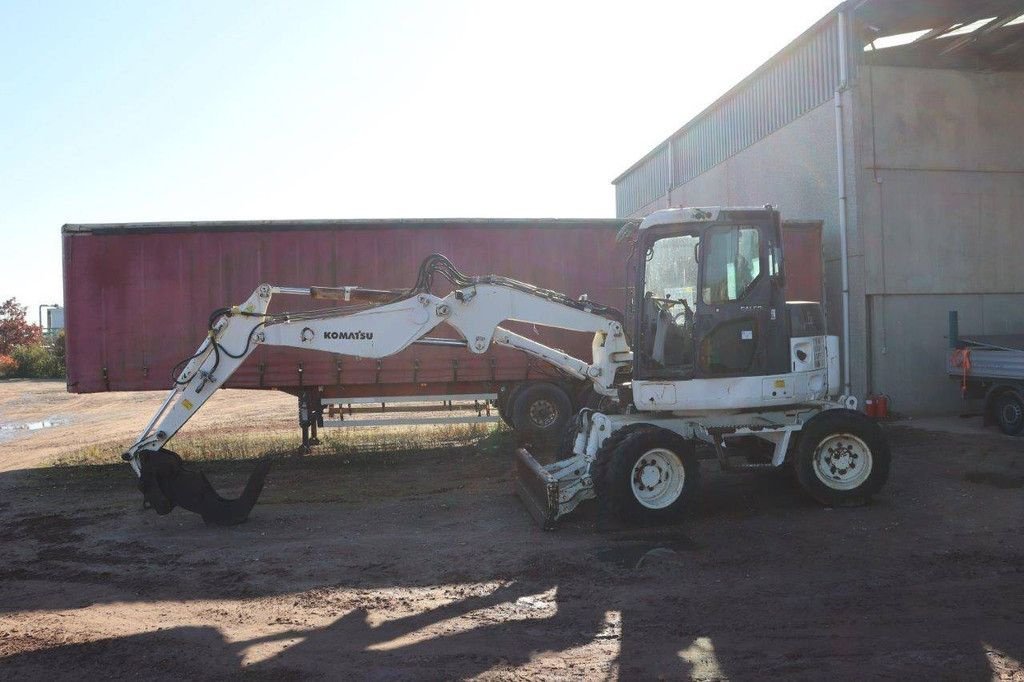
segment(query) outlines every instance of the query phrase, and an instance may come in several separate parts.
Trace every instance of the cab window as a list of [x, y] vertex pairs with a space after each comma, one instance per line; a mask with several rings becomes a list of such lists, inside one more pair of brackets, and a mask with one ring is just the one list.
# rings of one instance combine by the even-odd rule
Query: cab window
[[702, 296], [705, 304], [721, 304], [741, 299], [757, 279], [761, 272], [760, 241], [758, 228], [753, 227], [735, 226], [710, 231], [707, 235], [704, 247], [704, 281]]
[[644, 293], [642, 301], [639, 345], [642, 365], [652, 376], [678, 378], [693, 370], [693, 322], [698, 286], [699, 269], [696, 255], [699, 239], [694, 235], [676, 235], [661, 238], [651, 244], [647, 251], [643, 285]]

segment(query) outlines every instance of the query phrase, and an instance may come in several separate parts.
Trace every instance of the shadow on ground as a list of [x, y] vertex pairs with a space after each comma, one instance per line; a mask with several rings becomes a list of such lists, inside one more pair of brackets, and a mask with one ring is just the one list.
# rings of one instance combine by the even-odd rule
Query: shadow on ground
[[[897, 464], [892, 482], [869, 508], [826, 510], [804, 501], [787, 476], [720, 475], [708, 467], [702, 509], [683, 526], [645, 531], [605, 527], [591, 504], [552, 534], [537, 530], [509, 491], [509, 453], [466, 450], [378, 459], [309, 459], [281, 461], [251, 522], [233, 529], [206, 528], [192, 516], [143, 514], [126, 470], [96, 467], [9, 474], [0, 508], [0, 626], [13, 624], [0, 639], [0, 675], [90, 678], [94, 676], [227, 677], [242, 673], [266, 677], [463, 678], [476, 675], [586, 678], [614, 673], [624, 678], [748, 677], [980, 679], [1024, 660], [1024, 544], [1020, 531], [1024, 505], [1019, 487], [994, 483], [1017, 480], [1020, 455], [1015, 443], [893, 428]], [[243, 463], [213, 463], [215, 483], [242, 479]], [[100, 630], [87, 634], [92, 612], [102, 614]]]

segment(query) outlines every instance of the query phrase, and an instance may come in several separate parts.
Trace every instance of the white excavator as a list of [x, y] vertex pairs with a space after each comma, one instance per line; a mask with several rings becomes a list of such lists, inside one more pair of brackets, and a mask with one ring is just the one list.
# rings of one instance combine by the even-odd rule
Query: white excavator
[[[695, 445], [705, 444], [726, 471], [792, 466], [803, 490], [825, 505], [863, 504], [886, 483], [891, 455], [882, 429], [856, 409], [856, 398], [840, 395], [839, 338], [826, 335], [820, 303], [786, 302], [780, 214], [770, 206], [751, 208], [686, 208], [657, 211], [618, 235], [632, 243], [632, 304], [628, 319], [613, 308], [500, 276], [468, 277], [437, 253], [424, 260], [412, 289], [382, 290], [356, 286], [295, 288], [261, 284], [244, 303], [212, 312], [208, 335], [194, 355], [183, 361], [171, 392], [135, 443], [123, 455], [137, 474], [145, 505], [164, 515], [177, 506], [196, 512], [209, 524], [229, 525], [245, 521], [259, 496], [269, 464], [262, 461], [238, 499], [221, 498], [203, 474], [189, 469], [166, 445], [259, 345], [285, 346], [367, 358], [384, 358], [415, 344], [457, 345], [479, 355], [495, 344], [520, 350], [591, 386], [603, 398], [601, 411], [585, 408], [571, 422], [557, 462], [543, 466], [524, 448], [516, 451], [516, 490], [531, 514], [547, 529], [585, 500], [595, 497], [625, 523], [646, 524], [675, 520], [686, 513], [700, 486], [700, 466]], [[508, 320], [594, 334], [591, 359], [576, 358], [501, 326]], [[284, 295], [335, 301], [334, 307], [291, 313], [268, 313], [272, 297]], [[442, 324], [454, 329], [459, 338], [430, 336]], [[442, 294], [433, 293], [437, 275], [446, 280]], [[750, 442], [763, 446], [751, 457]]]

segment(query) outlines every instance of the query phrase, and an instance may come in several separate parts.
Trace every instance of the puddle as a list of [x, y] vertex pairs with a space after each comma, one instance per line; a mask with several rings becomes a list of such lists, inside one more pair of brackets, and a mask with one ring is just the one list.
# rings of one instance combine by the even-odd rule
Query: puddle
[[8, 438], [20, 433], [36, 431], [48, 428], [65, 425], [69, 423], [69, 419], [59, 418], [49, 418], [42, 420], [29, 422], [11, 423], [0, 423], [0, 439]]
[[660, 563], [670, 563], [680, 561], [682, 552], [698, 549], [699, 545], [685, 536], [661, 542], [632, 542], [601, 549], [595, 553], [595, 557], [600, 561], [625, 569], [638, 569]]

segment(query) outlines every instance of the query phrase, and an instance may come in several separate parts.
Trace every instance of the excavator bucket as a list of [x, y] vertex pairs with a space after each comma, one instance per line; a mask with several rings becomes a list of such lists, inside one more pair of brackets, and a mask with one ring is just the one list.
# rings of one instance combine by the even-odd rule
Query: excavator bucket
[[245, 521], [261, 493], [270, 465], [270, 460], [262, 460], [251, 475], [241, 496], [236, 499], [226, 499], [219, 495], [203, 473], [187, 469], [179, 455], [166, 449], [140, 454], [141, 473], [138, 485], [144, 496], [144, 505], [162, 515], [167, 514], [176, 506], [200, 514], [206, 524], [225, 526], [236, 525]]
[[515, 464], [515, 491], [531, 515], [546, 530], [554, 529], [559, 513], [559, 484], [557, 479], [550, 473], [524, 448], [520, 448], [516, 451]]

